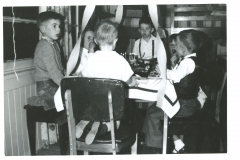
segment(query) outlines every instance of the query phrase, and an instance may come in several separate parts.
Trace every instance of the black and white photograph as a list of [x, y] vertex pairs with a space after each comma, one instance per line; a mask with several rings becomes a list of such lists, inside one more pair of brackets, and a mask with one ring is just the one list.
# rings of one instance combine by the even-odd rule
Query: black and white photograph
[[[23, 2], [4, 2], [1, 8], [3, 21], [2, 29], [3, 73], [3, 90], [2, 109], [3, 125], [2, 146], [3, 156], [64, 156], [77, 155], [83, 157], [87, 155], [128, 155], [128, 159], [133, 155], [153, 156], [159, 158], [171, 155], [181, 154], [186, 156], [196, 154], [200, 155], [223, 156], [238, 152], [239, 146], [231, 146], [240, 142], [235, 142], [238, 115], [236, 108], [240, 108], [237, 103], [239, 87], [232, 86], [233, 82], [227, 85], [228, 70], [227, 58], [238, 60], [231, 52], [229, 58], [226, 53], [232, 45], [238, 42], [237, 34], [231, 42], [228, 35], [238, 33], [238, 25], [233, 22], [238, 21], [237, 7], [224, 1], [185, 1], [181, 2], [175, 1], [136, 1], [97, 2], [72, 1], [59, 3], [46, 1], [34, 3]], [[238, 75], [238, 62], [228, 60], [233, 67], [232, 71], [234, 77]], [[230, 22], [235, 24], [229, 31]], [[230, 145], [229, 140], [235, 141]], [[238, 53], [236, 49], [232, 51]]]

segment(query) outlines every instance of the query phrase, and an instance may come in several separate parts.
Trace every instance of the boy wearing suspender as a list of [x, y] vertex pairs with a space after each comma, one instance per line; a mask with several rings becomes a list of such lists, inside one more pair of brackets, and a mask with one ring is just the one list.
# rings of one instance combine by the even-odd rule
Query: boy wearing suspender
[[152, 58], [157, 58], [156, 49], [156, 37], [153, 36], [152, 33], [155, 32], [155, 27], [154, 29], [153, 24], [150, 17], [145, 17], [147, 16], [143, 17], [142, 17], [139, 22], [139, 31], [142, 37], [143, 38], [141, 38], [137, 40], [136, 41], [133, 49], [133, 53], [135, 53], [138, 55], [138, 59], [149, 60], [154, 59]]

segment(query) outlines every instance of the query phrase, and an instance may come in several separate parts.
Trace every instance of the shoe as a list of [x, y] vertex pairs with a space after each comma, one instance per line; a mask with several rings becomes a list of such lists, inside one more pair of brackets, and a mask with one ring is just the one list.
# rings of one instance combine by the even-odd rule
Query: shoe
[[89, 122], [90, 121], [81, 120], [76, 126], [76, 138], [80, 138], [82, 134], [84, 129]]
[[186, 151], [185, 147], [182, 147], [178, 152], [175, 148], [172, 153], [175, 154], [184, 154], [188, 152]]
[[94, 140], [97, 133], [98, 129], [100, 125], [100, 122], [94, 122], [92, 126], [92, 129], [91, 130], [87, 135], [85, 139], [85, 143], [89, 145], [92, 144], [92, 143]]

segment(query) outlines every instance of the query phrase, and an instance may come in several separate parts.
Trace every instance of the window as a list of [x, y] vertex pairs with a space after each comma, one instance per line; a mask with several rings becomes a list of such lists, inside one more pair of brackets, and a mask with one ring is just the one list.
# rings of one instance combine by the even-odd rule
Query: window
[[[3, 36], [4, 62], [14, 60], [14, 51], [13, 34], [13, 30], [12, 25], [13, 21], [13, 17], [15, 14], [15, 18], [14, 25], [15, 35], [14, 39], [15, 41], [16, 59], [20, 59], [33, 58], [35, 48], [39, 39], [39, 32], [36, 23], [36, 18], [38, 14], [39, 10], [39, 7], [3, 7]], [[13, 16], [12, 10], [13, 9], [14, 14]]]

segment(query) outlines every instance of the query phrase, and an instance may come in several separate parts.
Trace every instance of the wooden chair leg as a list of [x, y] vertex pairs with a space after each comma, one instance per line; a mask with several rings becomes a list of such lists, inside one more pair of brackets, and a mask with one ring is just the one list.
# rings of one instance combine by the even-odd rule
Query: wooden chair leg
[[113, 114], [112, 99], [112, 94], [110, 90], [108, 92], [108, 97], [109, 109], [110, 123], [111, 133], [112, 147], [112, 151], [113, 155], [116, 155], [116, 147], [115, 138], [114, 123]]
[[67, 154], [68, 144], [68, 138], [69, 140], [68, 133], [68, 125], [66, 124], [62, 124], [64, 125], [58, 125], [59, 131], [59, 137], [60, 151], [61, 155], [65, 155]]
[[29, 138], [29, 142], [31, 155], [36, 155], [36, 121], [34, 117], [32, 116], [31, 111], [27, 109], [26, 112], [27, 110], [27, 125]]
[[69, 90], [68, 89], [65, 93], [66, 110], [67, 112], [68, 125], [69, 135], [70, 135], [69, 138], [70, 151], [70, 155], [77, 155], [76, 142], [76, 127], [75, 120], [73, 116], [72, 106], [71, 91]]
[[131, 154], [133, 155], [137, 155], [137, 150], [138, 138], [138, 134], [136, 134], [136, 138], [135, 142], [131, 148]]
[[162, 153], [165, 154], [167, 153], [167, 138], [168, 134], [167, 136], [168, 132], [168, 115], [167, 117], [166, 113], [164, 113], [164, 124], [163, 129], [164, 127], [163, 134], [163, 149]]

